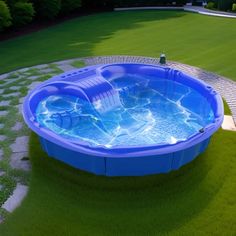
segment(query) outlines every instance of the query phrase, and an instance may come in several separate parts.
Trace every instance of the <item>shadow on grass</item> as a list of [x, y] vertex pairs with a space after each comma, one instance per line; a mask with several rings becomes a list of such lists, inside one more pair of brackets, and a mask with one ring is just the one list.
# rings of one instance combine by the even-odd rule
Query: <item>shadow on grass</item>
[[[232, 147], [236, 140], [233, 132], [225, 132], [220, 130], [214, 136], [211, 144], [206, 152], [191, 163], [185, 166], [178, 171], [163, 175], [157, 175], [142, 177], [121, 177], [111, 178], [89, 174], [70, 167], [47, 156], [41, 149], [37, 136], [32, 133], [30, 141], [30, 154], [33, 168], [29, 193], [22, 206], [9, 216], [8, 220], [0, 228], [1, 235], [99, 235], [162, 235], [173, 232], [183, 226], [189, 224], [205, 210], [221, 188], [227, 177], [229, 164], [235, 155], [235, 151]], [[208, 212], [209, 217], [214, 212]]]
[[127, 30], [142, 27], [142, 23], [152, 21], [161, 21], [184, 16], [186, 14], [182, 11], [148, 11], [148, 15], [146, 11], [136, 12], [113, 12], [97, 14], [89, 16], [77, 18], [44, 30], [11, 40], [0, 43], [0, 55], [5, 55], [3, 60], [0, 61], [0, 73], [23, 67], [49, 62], [76, 57], [89, 56], [93, 56], [93, 50], [96, 45], [102, 41], [111, 38], [118, 30]]
[[[163, 234], [172, 231], [191, 220], [194, 216], [200, 213], [208, 204], [220, 187], [219, 180], [213, 186], [207, 182], [206, 178], [211, 168], [210, 163], [212, 158], [209, 154], [212, 150], [212, 144], [209, 148], [209, 150], [194, 161], [180, 170], [166, 175], [157, 175], [142, 177], [122, 177], [110, 178], [89, 174], [75, 169], [48, 157], [40, 148], [38, 140], [34, 133], [31, 137], [31, 153], [33, 168], [30, 192], [24, 204], [19, 212], [21, 217], [16, 213], [16, 217], [10, 220], [16, 228], [18, 232], [25, 232], [35, 230], [40, 230], [33, 235], [53, 234], [64, 235], [69, 231], [69, 235], [76, 235], [76, 232], [82, 235], [143, 235], [157, 233]], [[27, 226], [22, 226], [24, 221], [27, 222]]]

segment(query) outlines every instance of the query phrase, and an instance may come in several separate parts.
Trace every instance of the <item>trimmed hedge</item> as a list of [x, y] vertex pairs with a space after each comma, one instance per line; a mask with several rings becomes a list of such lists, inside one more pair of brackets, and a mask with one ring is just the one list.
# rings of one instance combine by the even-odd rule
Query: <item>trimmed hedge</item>
[[0, 31], [1, 31], [5, 28], [10, 26], [12, 24], [11, 21], [11, 16], [10, 11], [7, 5], [4, 1], [0, 1]]

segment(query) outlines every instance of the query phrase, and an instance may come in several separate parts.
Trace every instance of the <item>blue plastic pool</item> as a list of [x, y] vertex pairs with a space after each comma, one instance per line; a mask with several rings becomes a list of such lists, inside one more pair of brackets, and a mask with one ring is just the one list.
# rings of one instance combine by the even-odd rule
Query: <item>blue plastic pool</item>
[[88, 67], [62, 74], [43, 83], [31, 92], [25, 100], [23, 110], [24, 119], [30, 128], [39, 135], [42, 146], [48, 155], [79, 169], [88, 171], [99, 175], [116, 176], [137, 176], [160, 173], [165, 173], [179, 168], [192, 160], [207, 148], [211, 136], [220, 126], [223, 120], [223, 107], [221, 97], [209, 86], [177, 70], [157, 66], [142, 64], [131, 64], [113, 64]]

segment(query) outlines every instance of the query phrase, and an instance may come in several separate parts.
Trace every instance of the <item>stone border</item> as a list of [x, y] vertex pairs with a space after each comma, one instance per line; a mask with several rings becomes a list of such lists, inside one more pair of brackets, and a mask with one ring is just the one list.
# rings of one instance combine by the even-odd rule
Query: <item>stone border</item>
[[[39, 65], [21, 69], [8, 73], [0, 75], [0, 80], [7, 80], [0, 87], [3, 88], [2, 95], [4, 95], [4, 86], [10, 83], [17, 83], [17, 86], [12, 86], [13, 90], [13, 96], [16, 92], [15, 89], [18, 89], [26, 83], [30, 84], [26, 87], [31, 90], [40, 83], [40, 76], [45, 75], [53, 75], [50, 73], [58, 74], [63, 71], [65, 72], [76, 68], [72, 66], [72, 62], [83, 61], [88, 66], [101, 64], [124, 63], [144, 63], [154, 65], [159, 65], [159, 58], [135, 56], [124, 56], [102, 56], [82, 58], [78, 58]], [[171, 61], [170, 61], [163, 67], [168, 67], [180, 70], [198, 79], [202, 80], [210, 85], [225, 98], [232, 112], [234, 121], [236, 124], [236, 82], [233, 81], [218, 75], [201, 69], [196, 67]], [[28, 134], [23, 133], [19, 133], [22, 128], [22, 124], [17, 121], [11, 130], [17, 132], [17, 136], [14, 142], [10, 146], [12, 153], [10, 164], [11, 168], [18, 168], [26, 171], [30, 171], [30, 165], [28, 161], [22, 164], [22, 159], [28, 156], [28, 143], [29, 141]], [[2, 206], [6, 211], [11, 212], [22, 203], [21, 202], [26, 195], [28, 190], [27, 186], [17, 183], [15, 189]], [[38, 75], [27, 75], [31, 69], [36, 69], [42, 74]], [[19, 109], [20, 113], [24, 97], [20, 97], [19, 101], [19, 105], [15, 106]], [[18, 78], [10, 78], [8, 82], [8, 77], [18, 72]], [[4, 155], [0, 147], [0, 162]], [[26, 75], [22, 77], [22, 73], [26, 73]], [[52, 69], [52, 65], [56, 67]], [[12, 99], [7, 97], [7, 100]], [[5, 174], [5, 171], [0, 173]], [[4, 102], [3, 106], [6, 105]]]

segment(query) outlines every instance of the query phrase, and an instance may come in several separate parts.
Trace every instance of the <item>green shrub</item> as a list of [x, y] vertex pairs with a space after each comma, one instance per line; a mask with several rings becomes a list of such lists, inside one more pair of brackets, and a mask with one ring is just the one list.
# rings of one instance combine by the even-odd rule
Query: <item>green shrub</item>
[[57, 16], [60, 11], [61, 7], [61, 0], [32, 0], [36, 12], [36, 16], [39, 18], [44, 19], [53, 19]]
[[68, 13], [77, 9], [81, 6], [81, 0], [61, 0], [61, 12], [66, 14], [67, 13]]
[[208, 2], [206, 6], [207, 9], [215, 9], [215, 3], [213, 2]]
[[235, 2], [232, 6], [232, 11], [236, 12], [236, 4]]
[[11, 15], [8, 7], [6, 3], [2, 1], [0, 1], [0, 31], [1, 31], [5, 28], [10, 26], [12, 24], [11, 21]]
[[12, 14], [13, 21], [13, 25], [18, 26], [24, 25], [32, 21], [33, 18], [35, 13], [32, 3], [22, 2], [18, 2], [16, 3], [15, 3], [11, 10]]

